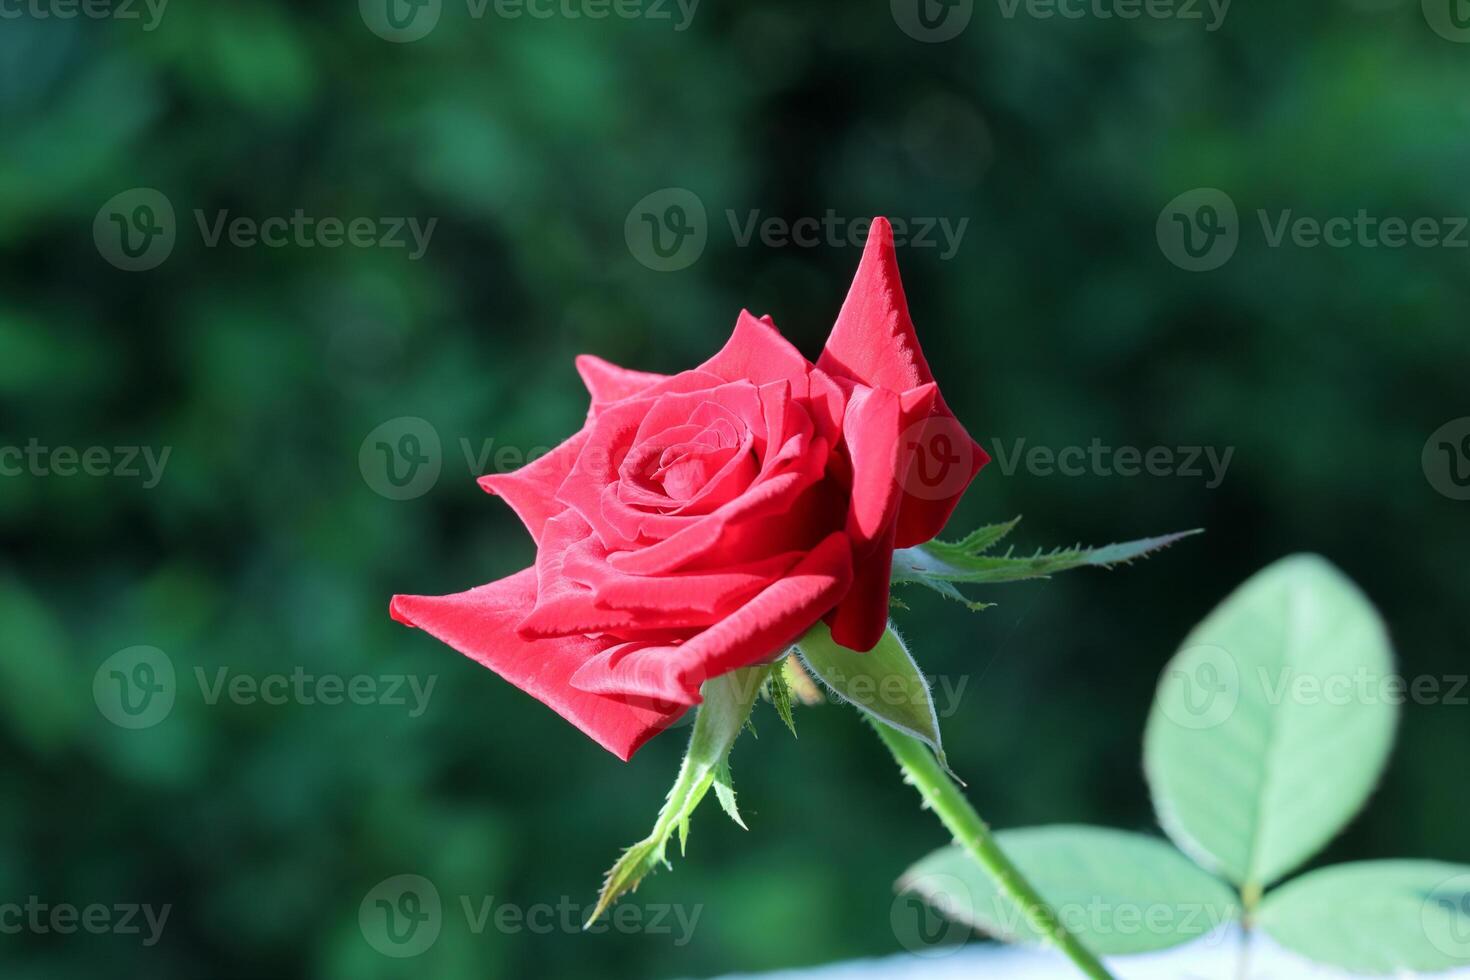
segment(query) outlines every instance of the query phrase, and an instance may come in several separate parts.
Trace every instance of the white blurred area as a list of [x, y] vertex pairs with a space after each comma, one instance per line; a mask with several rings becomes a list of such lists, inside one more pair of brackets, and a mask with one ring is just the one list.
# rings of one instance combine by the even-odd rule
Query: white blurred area
[[[1048, 951], [975, 942], [951, 947], [930, 947], [921, 955], [911, 954], [834, 964], [815, 968], [754, 974], [729, 974], [718, 980], [930, 980], [1080, 980], [1081, 975], [1066, 959]], [[1277, 947], [1259, 933], [1252, 939], [1249, 970], [1242, 977], [1239, 968], [1239, 934], [1234, 931], [1164, 952], [1108, 959], [1107, 966], [1119, 980], [1340, 980], [1357, 975], [1316, 965]], [[1470, 968], [1441, 973], [1417, 974], [1406, 971], [1391, 976], [1398, 978], [1430, 976], [1447, 980], [1470, 980]]]

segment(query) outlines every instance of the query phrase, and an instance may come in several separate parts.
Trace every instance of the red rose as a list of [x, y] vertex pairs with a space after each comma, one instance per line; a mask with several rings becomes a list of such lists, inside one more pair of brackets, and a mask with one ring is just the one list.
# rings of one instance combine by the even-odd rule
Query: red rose
[[458, 595], [394, 597], [391, 614], [402, 623], [423, 628], [541, 700], [623, 760], [700, 699], [699, 686], [710, 677], [775, 658], [818, 620], [826, 619], [836, 641], [856, 650], [871, 650], [886, 628], [892, 551], [935, 537], [987, 456], [965, 433], [940, 397], [908, 316], [889, 223], [874, 220], [857, 276], [822, 355], [815, 366], [779, 335], [772, 321], [742, 313], [725, 348], [700, 367], [672, 376], [630, 371], [586, 355], [576, 362], [593, 400], [584, 428], [553, 451], [514, 473], [482, 477], [481, 486], [507, 500], [538, 543], [535, 567]]

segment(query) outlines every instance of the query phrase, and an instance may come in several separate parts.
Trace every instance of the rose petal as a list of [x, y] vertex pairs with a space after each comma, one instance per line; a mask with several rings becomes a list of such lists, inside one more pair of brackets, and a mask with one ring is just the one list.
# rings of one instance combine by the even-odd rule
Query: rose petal
[[648, 631], [688, 631], [706, 626], [715, 618], [714, 614], [687, 607], [671, 609], [661, 614], [637, 613], [604, 607], [598, 603], [594, 587], [598, 577], [585, 571], [607, 563], [607, 552], [592, 528], [575, 512], [568, 511], [547, 523], [544, 544], [539, 547], [536, 560], [537, 588], [534, 603], [515, 627], [524, 637], [545, 637], [586, 633], [608, 633], [627, 638]]
[[762, 553], [771, 554], [773, 541], [780, 550], [804, 547], [818, 540], [814, 533], [827, 531], [821, 510], [829, 501], [810, 499], [806, 491], [820, 481], [828, 449], [819, 439], [814, 443], [794, 438], [790, 462], [792, 467], [756, 481], [746, 492], [705, 516], [694, 519], [658, 542], [627, 550], [614, 550], [608, 559], [620, 568], [632, 574], [659, 574], [692, 567], [707, 568], [730, 562], [747, 561]]
[[799, 563], [805, 555], [799, 552], [784, 552], [765, 558], [716, 570], [644, 576], [626, 574], [605, 562], [595, 565], [583, 562], [580, 555], [572, 555], [564, 567], [565, 575], [587, 582], [593, 590], [595, 603], [604, 608], [647, 614], [650, 622], [665, 614], [685, 616], [696, 614], [706, 618], [703, 626], [718, 621]]
[[598, 534], [608, 548], [628, 547], [636, 544], [636, 538], [604, 519], [602, 502], [604, 490], [618, 486], [621, 466], [633, 447], [634, 434], [652, 404], [651, 400], [638, 399], [610, 405], [588, 423], [587, 436], [568, 474], [555, 495], [557, 502], [579, 514]]
[[721, 350], [696, 370], [719, 376], [729, 382], [752, 382], [758, 385], [780, 380], [800, 382], [802, 394], [806, 389], [805, 380], [812, 367], [805, 357], [779, 333], [770, 317], [755, 318], [748, 310], [742, 310], [730, 338]]
[[[817, 364], [819, 368], [838, 379], [904, 394], [934, 380], [913, 327], [899, 273], [892, 229], [887, 219], [874, 218], [856, 276]], [[936, 393], [931, 416], [943, 419], [956, 430], [955, 442], [967, 473], [953, 480], [955, 486], [939, 496], [912, 493], [906, 488], [900, 505], [896, 547], [909, 547], [931, 539], [941, 531], [973, 477], [989, 458], [958, 424], [941, 395]]]
[[848, 588], [852, 573], [852, 555], [845, 534], [834, 532], [813, 549], [799, 565], [726, 618], [678, 646], [647, 646], [606, 651], [583, 665], [572, 678], [572, 684], [585, 691], [623, 697], [694, 704], [699, 702], [699, 688], [705, 679], [776, 657], [817, 621]]
[[392, 598], [391, 613], [397, 621], [422, 629], [485, 666], [557, 712], [607, 750], [626, 761], [648, 740], [682, 716], [684, 705], [604, 697], [572, 687], [568, 681], [577, 670], [615, 644], [614, 640], [582, 636], [529, 641], [518, 636], [514, 628], [534, 599], [537, 575], [529, 568], [507, 578], [459, 594], [439, 597], [399, 595]]
[[592, 401], [589, 415], [596, 414], [608, 404], [631, 397], [668, 380], [669, 376], [623, 368], [593, 355], [583, 355], [575, 359], [576, 368], [591, 396]]
[[837, 378], [848, 378], [872, 387], [882, 387], [899, 393], [934, 380], [911, 321], [897, 263], [892, 228], [886, 218], [874, 218], [857, 273], [816, 366]]
[[511, 473], [483, 475], [477, 483], [489, 493], [502, 497], [517, 514], [539, 545], [545, 523], [566, 508], [556, 500], [557, 492], [573, 465], [588, 436], [585, 428], [551, 451]]
[[763, 434], [761, 400], [758, 386], [747, 381], [736, 381], [691, 391], [663, 393], [654, 399], [637, 432], [636, 441], [641, 444], [657, 437], [662, 431], [689, 424], [702, 426], [720, 416]]
[[902, 416], [899, 396], [888, 389], [859, 387], [854, 390], [848, 405], [844, 425], [845, 442], [852, 469], [851, 499], [847, 519], [847, 529], [859, 557], [864, 556], [873, 542], [891, 532], [901, 497], [898, 469], [899, 463], [899, 439]]
[[887, 628], [890, 599], [890, 582], [896, 522], [892, 522], [876, 542], [871, 543], [867, 554], [855, 558], [853, 582], [840, 604], [826, 617], [834, 642], [853, 650], [865, 653], [876, 646]]
[[[900, 481], [905, 489], [897, 521], [896, 548], [911, 547], [933, 539], [941, 532], [969, 485], [990, 458], [953, 416], [937, 410], [932, 414], [906, 426], [900, 440]], [[943, 406], [936, 394], [936, 409]]]
[[670, 426], [688, 420], [679, 418], [680, 409], [693, 413], [706, 402], [715, 402], [731, 411], [733, 418], [742, 418], [741, 409], [760, 420], [759, 391], [749, 383], [728, 384], [705, 372], [693, 371], [674, 376], [656, 387], [656, 392], [609, 405], [587, 424], [588, 437], [556, 495], [559, 502], [581, 514], [611, 550], [631, 548], [641, 543], [638, 535], [630, 530], [639, 527], [638, 521], [625, 514], [621, 520], [611, 520], [605, 506], [618, 507], [622, 467], [628, 455], [637, 450], [640, 431], [646, 439], [667, 426], [650, 423], [648, 431], [643, 428], [649, 416], [656, 413]]

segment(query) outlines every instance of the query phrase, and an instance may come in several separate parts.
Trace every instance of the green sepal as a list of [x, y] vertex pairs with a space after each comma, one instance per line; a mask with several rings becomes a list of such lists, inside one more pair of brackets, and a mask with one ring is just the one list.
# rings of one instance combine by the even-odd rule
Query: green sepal
[[797, 647], [803, 665], [840, 698], [880, 721], [927, 744], [947, 770], [936, 713], [928, 683], [891, 623], [875, 648], [861, 653], [842, 646], [835, 641], [826, 625], [819, 622], [798, 640]]
[[985, 554], [1008, 535], [1019, 521], [1019, 517], [1011, 521], [980, 528], [956, 542], [932, 541], [914, 547], [895, 550], [891, 578], [892, 584], [919, 584], [977, 611], [989, 605], [971, 601], [958, 589], [957, 584], [994, 584], [1042, 578], [1061, 572], [1084, 567], [1108, 568], [1137, 560], [1195, 534], [1202, 533], [1199, 529], [1093, 548], [1075, 547], [1048, 551], [1040, 550], [1028, 556], [1017, 556], [1012, 548], [1002, 555]]
[[[689, 818], [724, 768], [724, 786], [729, 789], [727, 761], [734, 742], [747, 723], [756, 698], [772, 666], [762, 665], [738, 670], [707, 680], [701, 689], [703, 701], [698, 710], [689, 746], [677, 777], [658, 816], [652, 834], [626, 850], [608, 873], [595, 907], [583, 928], [592, 925], [620, 895], [636, 889], [641, 880], [660, 864], [667, 867], [666, 848], [671, 835], [679, 834], [681, 856], [687, 841]], [[733, 790], [727, 810], [733, 811]]]
[[767, 695], [778, 714], [791, 732], [793, 737], [797, 736], [792, 705], [792, 695], [785, 677], [784, 669], [775, 669], [770, 672], [766, 684]]
[[732, 821], [745, 830], [749, 829], [739, 814], [728, 761], [724, 761], [716, 770], [713, 787], [719, 804]]

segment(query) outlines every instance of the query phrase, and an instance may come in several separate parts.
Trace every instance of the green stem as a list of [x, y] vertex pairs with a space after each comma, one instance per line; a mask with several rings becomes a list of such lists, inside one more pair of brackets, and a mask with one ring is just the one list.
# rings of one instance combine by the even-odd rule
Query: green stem
[[1095, 980], [1115, 980], [1099, 959], [1069, 932], [996, 843], [989, 828], [923, 743], [880, 722], [875, 722], [874, 726], [907, 777], [959, 843], [992, 878], [1002, 893], [1019, 908], [1036, 931], [1045, 937], [1085, 975]]

